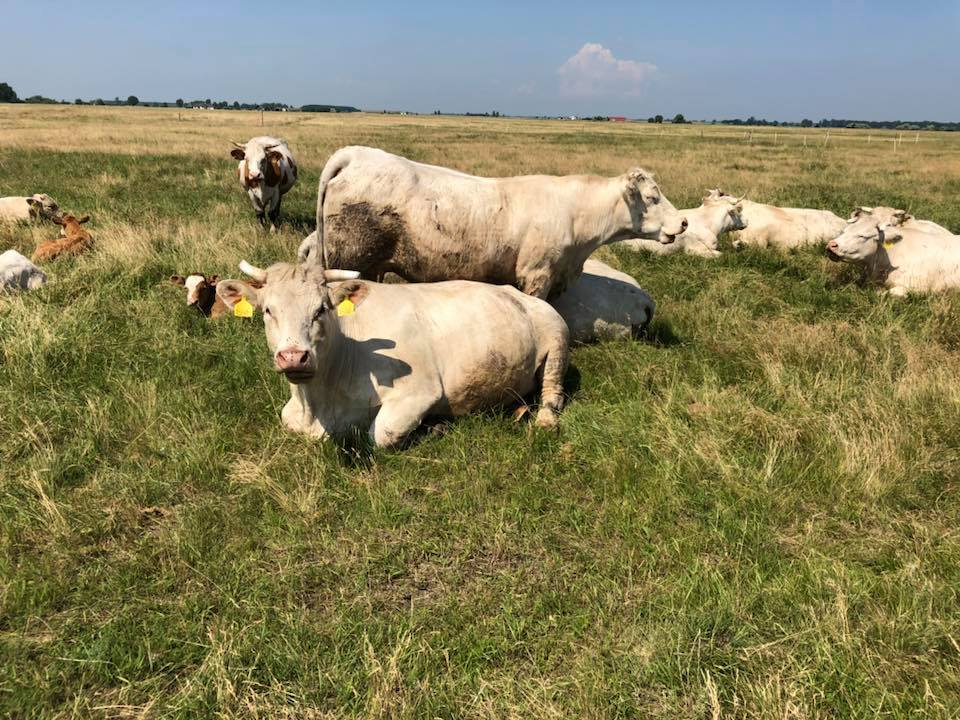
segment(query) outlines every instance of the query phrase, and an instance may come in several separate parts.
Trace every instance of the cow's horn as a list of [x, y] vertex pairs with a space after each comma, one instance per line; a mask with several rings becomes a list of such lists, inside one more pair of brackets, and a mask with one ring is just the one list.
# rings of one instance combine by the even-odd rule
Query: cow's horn
[[354, 271], [335, 269], [327, 269], [322, 272], [326, 281], [340, 281], [356, 279], [360, 277], [360, 273], [358, 271]]
[[263, 150], [267, 151], [277, 147], [281, 144], [280, 143], [274, 143], [276, 144], [265, 145]]
[[266, 282], [267, 274], [265, 270], [254, 266], [243, 259], [239, 264], [239, 270], [259, 282]]
[[241, 149], [245, 149], [245, 144], [240, 143], [235, 141], [231, 141], [234, 146]]

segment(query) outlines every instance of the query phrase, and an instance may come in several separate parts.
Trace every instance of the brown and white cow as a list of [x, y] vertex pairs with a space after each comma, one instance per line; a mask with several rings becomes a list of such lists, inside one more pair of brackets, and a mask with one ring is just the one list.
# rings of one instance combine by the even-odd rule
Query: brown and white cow
[[[186, 299], [187, 305], [195, 308], [203, 315], [213, 319], [217, 319], [228, 313], [230, 310], [216, 292], [216, 286], [220, 279], [219, 275], [208, 275], [197, 272], [186, 276], [174, 275], [170, 276], [170, 282], [186, 288]], [[254, 287], [259, 288], [263, 285], [253, 279], [247, 282]]]
[[43, 219], [54, 221], [62, 219], [63, 213], [56, 201], [48, 195], [40, 193], [27, 197], [8, 197], [0, 198], [0, 221], [23, 221]]
[[271, 231], [276, 232], [282, 198], [296, 183], [298, 174], [296, 163], [286, 142], [278, 138], [267, 136], [259, 136], [251, 139], [244, 144], [234, 142], [235, 147], [231, 152], [231, 156], [239, 161], [238, 174], [242, 187], [246, 190], [260, 223], [265, 226], [268, 217]]
[[243, 271], [264, 283], [260, 290], [241, 280], [222, 280], [217, 285], [218, 295], [231, 307], [242, 298], [261, 310], [274, 367], [289, 380], [291, 396], [281, 415], [287, 428], [317, 437], [342, 436], [358, 428], [365, 430], [379, 448], [400, 444], [429, 416], [458, 416], [481, 409], [514, 402], [541, 386], [541, 403], [537, 425], [552, 427], [564, 402], [562, 385], [569, 355], [567, 326], [551, 305], [509, 287], [465, 281], [418, 284], [384, 284], [353, 279], [334, 283], [356, 273], [324, 269], [318, 264], [303, 265], [277, 264], [263, 270], [241, 263]]
[[323, 266], [352, 267], [371, 279], [392, 270], [409, 281], [424, 282], [460, 279], [515, 285], [525, 293], [543, 298], [560, 293], [580, 275], [585, 260], [599, 245], [637, 236], [670, 242], [686, 228], [686, 221], [662, 193], [650, 173], [638, 168], [613, 178], [584, 175], [490, 178], [473, 176], [447, 168], [423, 164], [373, 148], [355, 146], [339, 149], [326, 163], [319, 182], [316, 231], [300, 243], [300, 260], [316, 258], [318, 247], [325, 243], [328, 256]]
[[55, 223], [61, 226], [61, 238], [41, 243], [35, 250], [32, 259], [36, 262], [51, 261], [63, 255], [77, 255], [85, 252], [93, 246], [93, 239], [89, 232], [81, 226], [90, 220], [90, 215], [84, 215], [78, 219], [73, 214], [66, 214], [59, 220], [54, 220]]

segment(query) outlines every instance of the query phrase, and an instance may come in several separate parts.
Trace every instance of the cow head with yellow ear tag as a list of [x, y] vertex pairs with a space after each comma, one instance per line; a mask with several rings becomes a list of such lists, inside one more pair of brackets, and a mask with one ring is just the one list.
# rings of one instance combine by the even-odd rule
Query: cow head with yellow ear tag
[[313, 265], [275, 264], [264, 270], [243, 262], [240, 269], [264, 285], [258, 289], [241, 280], [224, 280], [217, 284], [217, 293], [227, 306], [234, 309], [243, 302], [261, 310], [268, 343], [273, 354], [275, 371], [283, 373], [292, 384], [310, 381], [317, 371], [318, 359], [325, 351], [324, 345], [339, 336], [338, 306], [345, 300], [351, 302], [354, 313], [367, 293], [364, 284], [356, 280], [358, 273], [338, 270], [323, 270]]

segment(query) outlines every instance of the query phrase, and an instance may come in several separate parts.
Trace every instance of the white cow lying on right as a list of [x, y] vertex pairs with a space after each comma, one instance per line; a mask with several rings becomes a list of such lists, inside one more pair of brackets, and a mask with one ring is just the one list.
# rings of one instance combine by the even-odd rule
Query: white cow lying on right
[[916, 219], [904, 210], [891, 207], [878, 206], [876, 207], [859, 207], [855, 208], [848, 223], [852, 223], [862, 217], [871, 216], [880, 224], [890, 224], [909, 229], [921, 230], [932, 234], [953, 236], [952, 232], [946, 228], [932, 221]]
[[642, 332], [653, 317], [656, 305], [651, 296], [642, 289], [634, 278], [592, 258], [588, 258], [584, 263], [583, 272], [571, 287], [550, 303], [563, 318], [569, 329], [571, 343], [583, 344], [604, 340], [629, 338]]
[[[828, 210], [797, 208], [783, 208], [754, 202], [747, 200], [741, 200], [742, 208], [741, 216], [746, 228], [734, 234], [734, 247], [739, 248], [748, 245], [764, 248], [774, 248], [782, 250], [825, 243], [839, 235], [845, 229], [846, 221]], [[711, 191], [709, 197], [731, 197], [719, 189]]]
[[742, 217], [742, 199], [723, 194], [718, 189], [709, 191], [699, 207], [679, 211], [688, 221], [687, 229], [676, 237], [672, 244], [664, 244], [657, 241], [637, 238], [623, 241], [619, 245], [635, 250], [647, 251], [659, 255], [667, 255], [682, 252], [703, 257], [716, 258], [720, 256], [718, 236], [726, 232], [742, 230], [746, 227]]
[[960, 236], [933, 231], [923, 226], [911, 225], [909, 215], [898, 215], [878, 217], [871, 214], [864, 214], [850, 221], [843, 233], [827, 244], [828, 257], [833, 260], [853, 263], [862, 266], [865, 279], [882, 282], [893, 296], [902, 296], [910, 292], [932, 292], [960, 286]]

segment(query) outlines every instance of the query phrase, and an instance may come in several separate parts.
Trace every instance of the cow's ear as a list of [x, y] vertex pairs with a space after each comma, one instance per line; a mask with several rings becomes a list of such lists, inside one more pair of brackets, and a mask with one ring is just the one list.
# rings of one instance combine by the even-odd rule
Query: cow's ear
[[893, 224], [899, 226], [912, 219], [911, 215], [905, 211], [901, 210], [896, 210], [893, 215]]
[[242, 299], [246, 299], [250, 304], [257, 308], [260, 306], [260, 291], [241, 280], [223, 280], [217, 283], [216, 288], [217, 294], [229, 308], [233, 308], [235, 304]]
[[204, 278], [208, 285], [214, 286], [218, 283], [220, 279], [219, 275], [214, 275]]
[[364, 282], [359, 280], [348, 280], [338, 284], [331, 292], [331, 303], [334, 308], [338, 308], [345, 300], [349, 300], [356, 309], [364, 300], [369, 291], [368, 285]]
[[902, 232], [896, 225], [888, 224], [878, 226], [880, 243], [885, 247], [889, 247], [902, 240]]
[[54, 217], [50, 219], [53, 223], [63, 227], [65, 224], [62, 217], [60, 218]]
[[270, 162], [279, 163], [283, 159], [283, 155], [280, 152], [273, 150], [266, 152], [266, 157], [272, 161]]
[[87, 213], [79, 218], [77, 222], [80, 224], [83, 224], [89, 221], [91, 218]]
[[32, 197], [27, 197], [26, 201], [28, 205], [35, 209], [42, 207], [42, 203], [39, 199]]
[[243, 149], [239, 148], [233, 148], [230, 153], [233, 158], [239, 161], [245, 159], [245, 153]]
[[185, 277], [178, 275], [170, 275], [170, 282], [176, 285], [180, 285], [181, 286], [185, 285]]

